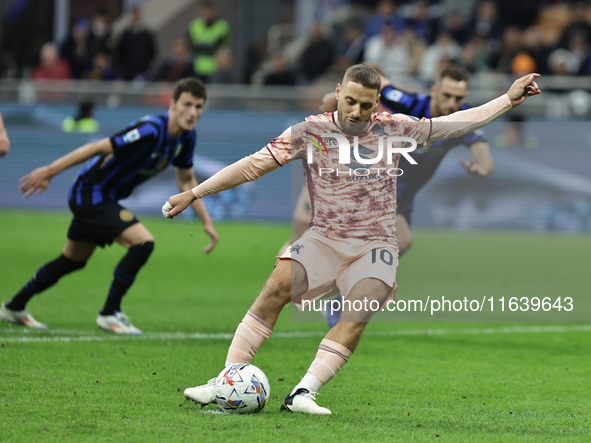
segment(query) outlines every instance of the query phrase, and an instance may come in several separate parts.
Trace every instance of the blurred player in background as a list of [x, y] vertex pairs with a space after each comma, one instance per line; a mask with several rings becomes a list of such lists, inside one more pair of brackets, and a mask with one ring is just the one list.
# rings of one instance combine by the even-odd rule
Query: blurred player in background
[[0, 116], [0, 157], [2, 157], [7, 154], [10, 148], [10, 141], [7, 134], [2, 117], [1, 113]]
[[87, 100], [83, 100], [78, 103], [77, 112], [75, 116], [67, 116], [62, 123], [62, 128], [63, 132], [72, 133], [83, 133], [94, 134], [100, 131], [100, 126], [98, 122], [94, 117], [95, 105], [94, 101]]
[[[39, 268], [33, 277], [9, 302], [3, 303], [0, 309], [0, 319], [33, 328], [47, 328], [44, 324], [37, 322], [26, 309], [26, 305], [32, 297], [52, 286], [63, 276], [84, 267], [98, 245], [102, 247], [116, 241], [128, 250], [115, 269], [114, 276], [105, 304], [96, 320], [98, 328], [121, 334], [141, 334], [140, 330], [133, 326], [126, 315], [121, 312], [121, 300], [133, 283], [139, 271], [149, 258], [154, 247], [154, 238], [145, 226], [131, 213], [119, 204], [118, 200], [127, 198], [135, 187], [162, 171], [170, 164], [176, 166], [176, 179], [180, 191], [189, 190], [197, 185], [193, 169], [193, 153], [196, 140], [195, 125], [201, 116], [206, 98], [206, 91], [202, 82], [194, 77], [176, 82], [167, 114], [157, 116], [147, 116], [132, 124], [109, 138], [86, 144], [46, 166], [36, 169], [21, 179], [20, 189], [26, 199], [35, 192], [39, 195], [48, 187], [51, 178], [72, 166], [91, 160], [80, 172], [69, 191], [68, 200], [73, 217], [62, 254]], [[208, 253], [215, 247], [218, 237], [204, 204], [200, 200], [191, 205], [203, 223], [206, 234], [211, 237], [211, 242], [203, 252]]]
[[[455, 138], [435, 141], [427, 147], [419, 148], [413, 152], [413, 158], [417, 161], [417, 165], [408, 165], [402, 168], [404, 173], [398, 177], [397, 190], [396, 232], [401, 256], [412, 247], [411, 218], [416, 193], [430, 180], [444, 157], [452, 148], [463, 145], [469, 148], [473, 158], [470, 162], [461, 158], [460, 161], [468, 173], [477, 177], [487, 177], [493, 170], [493, 162], [489, 146], [481, 130]], [[447, 68], [440, 73], [437, 81], [431, 88], [431, 95], [407, 93], [393, 86], [378, 65], [371, 65], [380, 73], [382, 84], [380, 103], [382, 109], [394, 113], [401, 113], [420, 118], [433, 118], [448, 115], [461, 110], [469, 109], [465, 102], [468, 90], [468, 76], [461, 70], [454, 67]], [[310, 223], [311, 209], [307, 188], [304, 186], [296, 204], [293, 215], [291, 244], [301, 236]], [[334, 93], [328, 93], [323, 99], [321, 110], [325, 112], [333, 112], [337, 105]], [[330, 328], [339, 320], [340, 310], [330, 309], [324, 313]]]
[[[319, 300], [337, 287], [350, 303], [368, 301], [382, 306], [394, 297], [398, 252], [395, 229], [396, 176], [385, 174], [374, 179], [348, 181], [347, 174], [323, 176], [321, 171], [336, 166], [334, 156], [321, 154], [311, 163], [303, 162], [314, 210], [314, 222], [301, 238], [283, 254], [261, 292], [239, 325], [227, 354], [226, 365], [251, 362], [258, 349], [269, 337], [283, 307], [292, 301], [301, 309], [303, 301]], [[375, 69], [366, 65], [353, 65], [345, 74], [335, 93], [338, 103], [336, 112], [308, 117], [303, 129], [301, 124], [289, 129], [258, 152], [227, 167], [192, 190], [171, 197], [162, 208], [166, 218], [173, 218], [198, 199], [257, 179], [294, 159], [307, 157], [304, 135], [297, 135], [306, 128], [330, 128], [342, 137], [356, 135], [360, 146], [377, 146], [377, 140], [383, 135], [402, 135], [413, 138], [419, 144], [444, 138], [461, 136], [483, 126], [540, 91], [534, 80], [537, 74], [531, 74], [516, 80], [506, 94], [480, 107], [420, 122], [414, 117], [396, 114], [373, 112], [379, 101], [381, 86], [380, 76]], [[331, 414], [330, 410], [316, 404], [315, 395], [344, 365], [357, 346], [365, 326], [373, 314], [371, 309], [344, 311], [341, 319], [326, 335], [307, 373], [283, 402], [281, 410], [315, 414]], [[205, 385], [186, 389], [185, 396], [206, 405], [215, 401], [215, 377]], [[391, 164], [381, 159], [372, 166], [379, 168], [388, 165], [397, 166], [400, 154], [396, 154]], [[386, 134], [386, 127], [394, 128]]]

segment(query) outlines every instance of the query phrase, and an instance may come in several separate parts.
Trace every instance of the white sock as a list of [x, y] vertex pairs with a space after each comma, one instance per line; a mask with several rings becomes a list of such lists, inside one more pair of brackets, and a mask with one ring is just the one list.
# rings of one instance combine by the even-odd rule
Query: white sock
[[310, 393], [317, 393], [322, 386], [322, 384], [314, 375], [310, 373], [306, 373], [300, 382], [296, 385], [291, 393], [292, 395], [297, 389], [302, 388], [307, 389]]

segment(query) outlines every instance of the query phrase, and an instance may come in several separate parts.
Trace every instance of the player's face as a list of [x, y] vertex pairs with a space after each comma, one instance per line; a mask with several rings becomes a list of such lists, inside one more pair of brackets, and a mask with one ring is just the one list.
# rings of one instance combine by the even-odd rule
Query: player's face
[[433, 86], [431, 91], [433, 99], [434, 108], [432, 113], [432, 117], [448, 115], [458, 111], [465, 100], [467, 95], [467, 83], [464, 81], [457, 81], [448, 77], [444, 77], [439, 83]]
[[358, 133], [364, 131], [364, 125], [358, 123], [368, 122], [379, 100], [379, 92], [375, 89], [367, 88], [360, 84], [352, 81], [348, 81], [343, 85], [338, 84], [336, 89], [337, 109], [338, 119], [345, 131], [349, 133]]
[[189, 92], [182, 92], [177, 101], [171, 101], [171, 105], [169, 111], [170, 118], [174, 118], [176, 123], [181, 130], [186, 131], [192, 130], [202, 114], [204, 105], [204, 99], [195, 97]]

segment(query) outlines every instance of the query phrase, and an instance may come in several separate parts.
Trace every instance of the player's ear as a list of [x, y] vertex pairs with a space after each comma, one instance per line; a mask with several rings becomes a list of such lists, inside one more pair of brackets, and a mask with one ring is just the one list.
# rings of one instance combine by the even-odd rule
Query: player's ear
[[337, 84], [335, 92], [335, 96], [338, 101], [340, 95], [341, 87], [340, 83], [338, 84]]
[[430, 91], [430, 95], [432, 96], [436, 95], [437, 91], [437, 83], [433, 83], [431, 86]]
[[175, 101], [173, 97], [172, 96], [169, 100], [169, 110], [172, 110], [174, 107]]
[[377, 99], [375, 105], [375, 107], [374, 108], [378, 106], [380, 102], [381, 96], [381, 94], [378, 94]]

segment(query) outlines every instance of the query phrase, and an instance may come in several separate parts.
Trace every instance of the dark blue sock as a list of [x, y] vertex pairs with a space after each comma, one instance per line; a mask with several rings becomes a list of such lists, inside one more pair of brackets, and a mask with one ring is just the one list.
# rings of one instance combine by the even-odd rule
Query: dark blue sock
[[154, 248], [154, 242], [149, 241], [138, 245], [132, 246], [127, 253], [115, 268], [113, 280], [109, 291], [107, 299], [103, 308], [100, 312], [101, 315], [113, 315], [115, 311], [120, 311], [121, 300], [135, 280], [137, 274], [141, 268], [147, 261]]
[[78, 262], [65, 257], [63, 254], [54, 260], [40, 267], [35, 274], [25, 285], [5, 306], [9, 309], [19, 311], [25, 309], [27, 303], [34, 295], [39, 293], [54, 285], [61, 277], [85, 266], [86, 262]]

